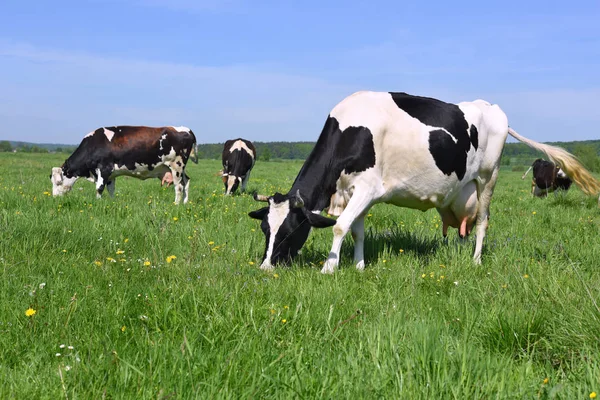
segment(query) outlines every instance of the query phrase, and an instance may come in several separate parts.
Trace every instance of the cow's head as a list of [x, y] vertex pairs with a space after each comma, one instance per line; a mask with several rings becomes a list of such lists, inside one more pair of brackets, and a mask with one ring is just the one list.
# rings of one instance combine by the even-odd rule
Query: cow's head
[[52, 191], [53, 196], [61, 196], [68, 192], [72, 189], [73, 185], [77, 179], [77, 177], [71, 177], [65, 174], [64, 167], [54, 167], [50, 176], [51, 181], [53, 186]]
[[312, 212], [305, 207], [299, 191], [294, 194], [285, 195], [278, 193], [270, 197], [254, 194], [254, 200], [268, 202], [269, 206], [249, 213], [250, 217], [261, 220], [261, 227], [266, 239], [266, 247], [260, 269], [271, 270], [277, 263], [286, 263], [295, 257], [306, 241], [311, 227], [322, 228], [333, 226], [337, 221]]
[[225, 194], [228, 195], [234, 193], [237, 189], [243, 178], [241, 177], [237, 177], [231, 174], [224, 173], [223, 176], [223, 182], [225, 186]]

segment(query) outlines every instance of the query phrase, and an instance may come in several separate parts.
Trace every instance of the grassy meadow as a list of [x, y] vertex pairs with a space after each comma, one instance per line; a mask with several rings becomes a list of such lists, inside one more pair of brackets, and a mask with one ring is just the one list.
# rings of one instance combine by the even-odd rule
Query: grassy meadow
[[[50, 168], [62, 164], [65, 154], [0, 154], [0, 399], [54, 399], [339, 398], [468, 399], [589, 399], [600, 393], [600, 217], [596, 198], [585, 197], [576, 187], [565, 195], [539, 199], [529, 196], [530, 178], [522, 181], [518, 172], [502, 171], [494, 195], [482, 266], [472, 265], [474, 237], [461, 245], [452, 229], [447, 244], [442, 241], [440, 218], [435, 210], [424, 212], [383, 205], [373, 207], [366, 221], [366, 269], [362, 273], [353, 269], [351, 236], [344, 243], [340, 269], [332, 277], [319, 272], [331, 245], [331, 228], [312, 232], [301, 256], [291, 265], [266, 274], [258, 269], [265, 245], [258, 221], [250, 219], [246, 213], [263, 206], [248, 195], [223, 196], [219, 161], [205, 160], [187, 166], [191, 179], [190, 204], [175, 207], [173, 188], [161, 188], [159, 180], [116, 179], [116, 197], [97, 200], [93, 183], [81, 180], [65, 198], [51, 197]], [[301, 162], [257, 162], [250, 181], [249, 192], [286, 192], [300, 167]]]

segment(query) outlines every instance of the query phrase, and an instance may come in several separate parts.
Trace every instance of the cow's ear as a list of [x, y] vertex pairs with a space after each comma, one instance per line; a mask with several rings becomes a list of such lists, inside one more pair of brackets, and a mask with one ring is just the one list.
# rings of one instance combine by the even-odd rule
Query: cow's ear
[[247, 214], [252, 218], [260, 220], [263, 220], [266, 214], [268, 213], [269, 207], [264, 207], [260, 209], [249, 213]]
[[336, 220], [334, 219], [322, 216], [319, 214], [313, 213], [303, 208], [304, 213], [308, 220], [310, 225], [315, 228], [324, 228], [332, 226], [336, 224]]
[[294, 196], [291, 197], [290, 202], [292, 208], [303, 208], [304, 206], [304, 201], [300, 195], [300, 194], [299, 190], [297, 190]]

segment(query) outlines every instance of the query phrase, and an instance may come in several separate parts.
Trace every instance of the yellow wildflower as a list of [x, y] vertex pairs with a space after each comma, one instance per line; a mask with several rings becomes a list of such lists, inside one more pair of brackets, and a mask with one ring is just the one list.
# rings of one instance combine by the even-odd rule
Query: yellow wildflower
[[536, 215], [536, 211], [533, 211], [532, 214], [535, 215]]
[[596, 392], [591, 392], [589, 396], [590, 398], [591, 399], [595, 399], [597, 396]]
[[426, 276], [426, 274], [424, 273], [420, 276], [423, 278], [427, 277]]
[[253, 261], [249, 261], [249, 265], [254, 265], [254, 262]]
[[120, 255], [125, 253], [125, 251], [120, 249], [119, 248], [116, 252], [117, 255]]
[[549, 380], [550, 379], [546, 377], [543, 381], [543, 384], [548, 384]]
[[275, 314], [276, 310], [274, 309], [270, 309], [270, 313], [273, 314]]
[[289, 309], [289, 306], [285, 305], [284, 308], [285, 309]]
[[28, 317], [31, 317], [36, 314], [37, 311], [34, 309], [30, 307], [31, 308], [29, 308], [25, 311], [25, 315]]
[[95, 263], [94, 264], [97, 266], [101, 266], [102, 264], [102, 262], [97, 260], [93, 262]]
[[286, 319], [282, 319], [281, 321], [284, 325], [287, 321]]
[[526, 275], [522, 275], [524, 276], [522, 277], [526, 279], [530, 277], [529, 276], [528, 274], [524, 274]]
[[174, 260], [178, 258], [175, 255], [171, 255], [166, 258], [167, 263], [171, 263]]
[[146, 266], [150, 266], [151, 265], [150, 261], [144, 261], [143, 265]]
[[124, 239], [124, 243], [126, 243], [130, 240], [127, 238], [126, 238]]
[[116, 260], [111, 257], [107, 257], [107, 261], [112, 262], [116, 262]]
[[178, 219], [178, 217], [173, 217], [173, 221], [177, 221]]
[[126, 326], [124, 325], [121, 327], [121, 331], [124, 332], [125, 332], [126, 328]]
[[275, 273], [273, 276], [275, 279], [279, 278], [279, 275]]
[[210, 241], [209, 243], [208, 241], [208, 245], [213, 245], [214, 243], [214, 241]]

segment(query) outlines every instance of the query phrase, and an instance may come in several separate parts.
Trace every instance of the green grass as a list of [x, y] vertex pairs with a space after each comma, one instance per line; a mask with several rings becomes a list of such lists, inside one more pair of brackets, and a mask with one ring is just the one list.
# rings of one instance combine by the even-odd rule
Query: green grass
[[[461, 246], [452, 230], [448, 244], [442, 242], [440, 220], [434, 209], [425, 213], [384, 205], [375, 206], [366, 220], [366, 270], [360, 274], [352, 264], [352, 241], [349, 236], [342, 249], [341, 268], [331, 277], [318, 273], [332, 243], [331, 228], [312, 232], [300, 258], [292, 265], [267, 274], [258, 269], [264, 249], [264, 237], [257, 222], [246, 214], [262, 206], [247, 195], [223, 197], [218, 162], [203, 160], [187, 169], [191, 178], [190, 205], [174, 206], [174, 190], [160, 188], [159, 179], [144, 181], [121, 177], [116, 183], [117, 198], [96, 200], [93, 184], [83, 180], [64, 198], [51, 198], [50, 168], [61, 164], [64, 155], [0, 154], [0, 398], [178, 398], [364, 398], [449, 399], [533, 398], [586, 399], [600, 388], [600, 217], [596, 201], [573, 189], [563, 198], [531, 199], [528, 181], [520, 181], [520, 174], [502, 170], [493, 200], [482, 266], [472, 265], [474, 237]], [[286, 192], [302, 164], [298, 162], [257, 163], [248, 187], [261, 193]], [[27, 318], [25, 310], [35, 308], [36, 314]]]

